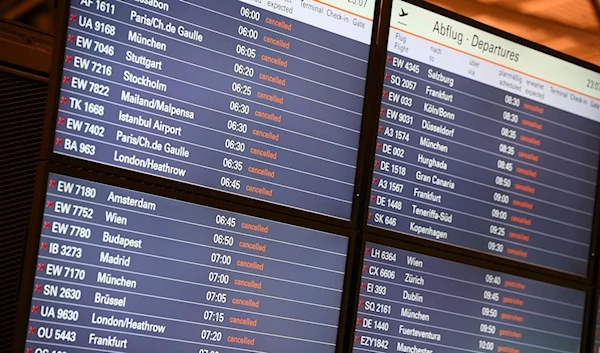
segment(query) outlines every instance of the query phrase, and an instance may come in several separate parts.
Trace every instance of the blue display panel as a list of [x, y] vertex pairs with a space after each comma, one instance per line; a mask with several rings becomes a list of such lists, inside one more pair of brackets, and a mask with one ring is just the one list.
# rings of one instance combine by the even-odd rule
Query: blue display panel
[[185, 1], [84, 0], [71, 2], [53, 152], [257, 199], [342, 219], [350, 219], [351, 213], [375, 0], [332, 6], [325, 1], [219, 1], [205, 0]]
[[410, 352], [427, 353], [476, 352], [538, 353], [545, 352], [578, 353], [580, 349], [585, 300], [584, 292], [407, 251], [367, 242], [365, 250], [353, 352]]
[[[373, 226], [582, 276], [587, 275], [600, 146], [600, 92], [589, 89], [585, 82], [600, 80], [599, 74], [406, 2], [394, 0], [375, 153], [368, 223]], [[478, 51], [476, 39], [494, 44], [495, 52]], [[517, 56], [508, 59], [498, 55], [508, 50]]]
[[280, 352], [283, 346], [291, 351], [327, 353], [335, 352], [348, 244], [346, 237], [299, 227], [56, 174], [50, 174], [45, 203], [25, 352], [43, 350], [69, 352], [239, 352]]

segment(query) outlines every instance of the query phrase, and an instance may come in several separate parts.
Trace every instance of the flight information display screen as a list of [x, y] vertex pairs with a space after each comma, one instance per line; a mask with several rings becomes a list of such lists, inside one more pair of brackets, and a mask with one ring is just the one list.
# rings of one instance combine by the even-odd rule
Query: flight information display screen
[[536, 353], [549, 352], [579, 353], [584, 313], [585, 296], [584, 292], [432, 257], [367, 242], [365, 250], [353, 352], [392, 352], [425, 353], [476, 352]]
[[288, 351], [330, 353], [335, 352], [348, 244], [346, 237], [271, 221], [51, 173], [47, 190], [25, 352], [197, 352], [201, 353], [278, 352], [285, 346]]
[[395, 0], [393, 4], [374, 164], [368, 221], [370, 225], [504, 257], [582, 276], [586, 276], [597, 179], [600, 144], [600, 74], [583, 68], [403, 1]]
[[62, 80], [58, 106], [54, 152], [87, 160], [236, 194], [342, 219], [349, 219], [351, 215], [365, 87], [375, 1], [312, 0], [228, 1], [198, 0], [73, 0], [69, 10]]

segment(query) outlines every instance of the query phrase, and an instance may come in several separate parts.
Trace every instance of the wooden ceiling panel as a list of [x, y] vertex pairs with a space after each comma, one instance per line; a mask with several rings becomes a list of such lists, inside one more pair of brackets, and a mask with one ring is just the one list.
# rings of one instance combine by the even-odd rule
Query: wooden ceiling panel
[[589, 0], [527, 0], [529, 1], [515, 2], [505, 1], [499, 4], [503, 6], [514, 7], [519, 11], [526, 14], [531, 14], [541, 18], [544, 18], [560, 22], [574, 27], [588, 29], [599, 29], [599, 23], [592, 5]]

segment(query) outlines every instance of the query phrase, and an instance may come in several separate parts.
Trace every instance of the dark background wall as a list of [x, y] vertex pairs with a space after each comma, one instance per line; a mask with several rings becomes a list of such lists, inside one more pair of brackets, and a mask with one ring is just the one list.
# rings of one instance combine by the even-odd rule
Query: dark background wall
[[47, 78], [49, 70], [52, 45], [52, 36], [10, 23], [0, 21], [0, 125], [0, 154], [1, 158], [0, 169], [0, 344], [0, 353], [10, 352], [14, 328], [24, 242], [29, 224], [33, 196], [36, 168], [39, 158], [47, 94]]

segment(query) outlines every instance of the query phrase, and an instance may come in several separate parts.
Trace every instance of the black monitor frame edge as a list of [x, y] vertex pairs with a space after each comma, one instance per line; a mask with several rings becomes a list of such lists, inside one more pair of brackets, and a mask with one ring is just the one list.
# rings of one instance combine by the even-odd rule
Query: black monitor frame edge
[[355, 261], [354, 251], [357, 242], [355, 232], [335, 226], [263, 210], [240, 204], [214, 199], [196, 194], [192, 194], [162, 186], [124, 179], [120, 176], [101, 173], [94, 171], [46, 162], [40, 162], [37, 170], [36, 187], [32, 209], [32, 215], [26, 240], [21, 282], [19, 290], [19, 297], [15, 330], [12, 348], [12, 352], [20, 353], [24, 351], [27, 334], [27, 324], [29, 320], [40, 238], [40, 230], [42, 226], [46, 193], [50, 173], [57, 174], [158, 196], [180, 201], [242, 214], [314, 230], [345, 236], [349, 240], [340, 310], [337, 339], [336, 353], [342, 353], [343, 344], [346, 340], [345, 323], [347, 319], [348, 312], [347, 308], [351, 299], [348, 295], [352, 290], [352, 278], [350, 274]]
[[[348, 220], [333, 217], [287, 206], [270, 203], [270, 201], [238, 195], [225, 191], [213, 189], [204, 186], [191, 184], [153, 175], [59, 154], [53, 152], [59, 101], [68, 27], [68, 16], [70, 8], [71, 0], [60, 1], [56, 11], [57, 15], [53, 55], [49, 85], [49, 92], [47, 105], [41, 156], [42, 160], [47, 160], [63, 164], [78, 166], [84, 168], [97, 170], [105, 173], [123, 175], [129, 179], [142, 181], [204, 195], [222, 200], [259, 207], [263, 209], [300, 217], [350, 229], [356, 229], [360, 216], [360, 199], [362, 195], [362, 187], [368, 167], [364, 161], [368, 156], [366, 152], [369, 142], [368, 135], [369, 117], [373, 115], [375, 107], [379, 104], [380, 97], [368, 89], [374, 85], [370, 81], [377, 80], [379, 75], [373, 72], [372, 64], [367, 66], [367, 71], [363, 109], [354, 187], [352, 198], [352, 208]], [[369, 62], [377, 62], [376, 42], [378, 33], [378, 23], [381, 0], [376, 0], [369, 56]]]
[[584, 313], [582, 332], [582, 343], [580, 349], [581, 352], [587, 352], [593, 350], [594, 344], [593, 335], [590, 335], [590, 331], [594, 330], [595, 326], [595, 318], [597, 314], [597, 297], [595, 293], [595, 289], [593, 287], [587, 286], [586, 295], [586, 299]]
[[379, 80], [381, 75], [377, 63], [379, 64], [381, 56], [378, 45], [380, 26], [381, 21], [386, 18], [382, 11], [385, 0], [375, 0], [375, 7], [373, 21], [370, 49], [367, 67], [367, 72], [365, 84], [365, 91], [358, 153], [356, 174], [351, 223], [352, 228], [355, 229], [359, 227], [362, 213], [364, 213], [362, 207], [362, 200], [365, 196], [363, 185], [368, 184], [369, 176], [368, 174], [369, 166], [367, 162], [369, 158], [369, 148], [373, 143], [369, 133], [372, 129], [372, 125], [378, 123], [373, 121], [373, 117], [377, 115], [380, 99], [380, 94], [377, 94]]
[[[580, 353], [587, 353], [589, 350], [589, 345], [588, 334], [593, 323], [592, 317], [589, 312], [595, 308], [593, 292], [587, 285], [580, 283], [575, 283], [556, 278], [537, 275], [533, 277], [524, 270], [508, 272], [509, 267], [499, 266], [495, 266], [491, 263], [473, 258], [466, 255], [461, 255], [435, 248], [406, 243], [399, 239], [394, 239], [371, 233], [362, 233], [360, 237], [361, 241], [356, 247], [357, 249], [356, 260], [358, 268], [362, 268], [366, 242], [369, 242], [404, 250], [476, 267], [509, 274], [582, 291], [586, 294], [584, 313], [582, 319], [582, 327]], [[356, 325], [358, 301], [360, 290], [359, 282], [360, 284], [361, 272], [354, 275], [354, 280], [355, 284], [352, 290], [352, 300], [348, 309], [353, 311], [348, 315], [348, 337], [354, 337]], [[345, 352], [351, 352], [353, 341], [349, 339], [350, 348]], [[592, 315], [597, 315], [594, 311]]]
[[[600, 262], [598, 256], [594, 256], [600, 251], [600, 240], [597, 239], [599, 229], [596, 233], [596, 241], [595, 254], [591, 253], [593, 257], [591, 261], [593, 266], [593, 273], [592, 277], [594, 281], [591, 285], [591, 303], [588, 311], [589, 323], [589, 328], [587, 334], [586, 340], [588, 343], [588, 347], [585, 353], [599, 353], [595, 349], [595, 344], [596, 340], [600, 341], [600, 336], [597, 336], [597, 330], [600, 334], [600, 329], [597, 329], [597, 325], [600, 325], [600, 316], [599, 312], [600, 308]], [[599, 226], [596, 224], [600, 221], [599, 217], [595, 219], [595, 226]]]
[[363, 129], [361, 132], [361, 138], [365, 143], [360, 146], [362, 149], [361, 153], [363, 158], [359, 160], [363, 175], [363, 179], [360, 185], [359, 213], [357, 223], [357, 229], [364, 229], [367, 225], [367, 217], [369, 205], [369, 198], [370, 194], [377, 136], [377, 127], [379, 123], [381, 99], [383, 88], [385, 65], [385, 58], [387, 54], [387, 45], [390, 19], [391, 15], [391, 1], [382, 0], [380, 4], [380, 8], [377, 38], [372, 42], [373, 55], [370, 59], [369, 66], [370, 74], [367, 87], [370, 99], [365, 105], [369, 105], [370, 109], [371, 115], [365, 115], [363, 122]]
[[596, 340], [600, 341], [600, 336], [597, 336], [597, 330], [600, 334], [600, 329], [596, 329], [597, 325], [600, 325], [600, 289], [599, 285], [600, 281], [600, 274], [598, 271], [599, 264], [596, 258], [596, 275], [595, 277], [596, 281], [593, 285], [591, 291], [591, 301], [589, 312], [588, 314], [590, 322], [590, 328], [587, 333], [588, 334], [587, 339], [589, 345], [586, 353], [598, 353], [598, 351], [595, 351], [595, 344]]
[[376, 37], [372, 43], [373, 55], [370, 59], [369, 68], [369, 78], [367, 82], [367, 88], [370, 100], [365, 102], [365, 106], [369, 106], [372, 114], [364, 116], [361, 134], [361, 150], [362, 156], [358, 160], [362, 163], [358, 166], [363, 168], [363, 179], [360, 185], [360, 195], [358, 200], [359, 210], [356, 229], [360, 232], [352, 240], [354, 246], [349, 254], [349, 261], [351, 260], [351, 266], [346, 274], [350, 279], [350, 286], [344, 297], [348, 300], [343, 308], [346, 318], [344, 329], [348, 338], [342, 342], [342, 352], [353, 352], [353, 337], [356, 319], [356, 306], [358, 301], [359, 287], [361, 277], [363, 242], [361, 229], [365, 229], [369, 203], [368, 202], [371, 184], [371, 179], [377, 134], [375, 132], [379, 122], [379, 112], [384, 78], [385, 64], [384, 60], [387, 50], [387, 37], [391, 12], [391, 1], [382, 0], [379, 4], [379, 15], [377, 27]]
[[[598, 238], [600, 230], [600, 171], [597, 175], [593, 218], [588, 257], [587, 273], [585, 276], [573, 274], [495, 255], [457, 246], [452, 244], [426, 239], [400, 232], [380, 228], [368, 225], [368, 218], [369, 198], [372, 188], [372, 182], [365, 182], [363, 191], [361, 229], [368, 232], [393, 238], [399, 237], [405, 241], [427, 247], [431, 246], [469, 256], [473, 256], [485, 261], [489, 261], [517, 268], [523, 268], [532, 272], [538, 272], [544, 276], [551, 276], [568, 280], [592, 285], [597, 277], [596, 250], [600, 245]], [[389, 13], [382, 14], [386, 27], [382, 27], [377, 42], [380, 49], [384, 54], [379, 56], [377, 64], [383, 63], [383, 70], [386, 64], [382, 62], [387, 54], [387, 48], [392, 1], [403, 1], [433, 12], [489, 33], [506, 39], [590, 70], [600, 73], [600, 68], [594, 65], [546, 47], [476, 21], [427, 2], [418, 0], [381, 0], [385, 2], [383, 8], [390, 9]], [[373, 175], [375, 150], [377, 135], [377, 123], [379, 119], [378, 111], [375, 118], [377, 120], [368, 132], [371, 143], [369, 147], [369, 154], [366, 162], [369, 167], [367, 171], [369, 177]], [[380, 99], [382, 87], [378, 91]], [[381, 99], [376, 104], [379, 108]], [[380, 79], [383, 83], [383, 73]]]

